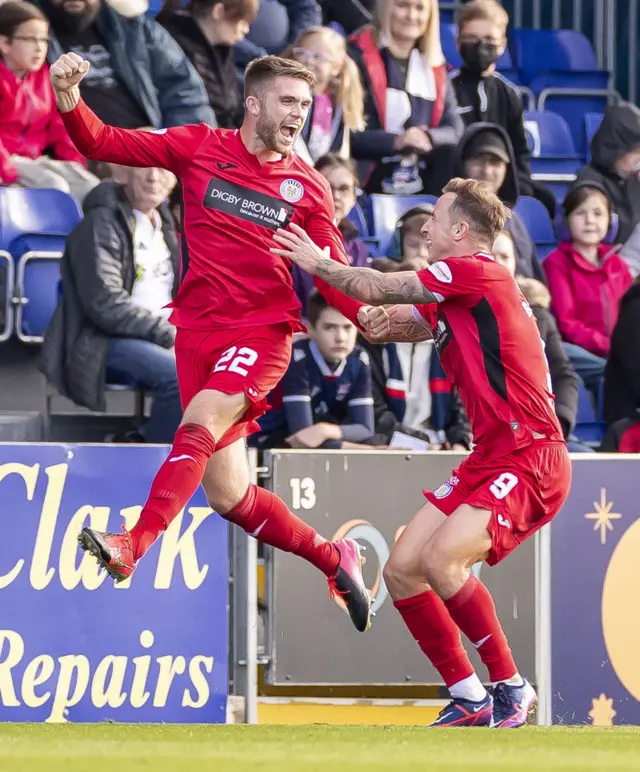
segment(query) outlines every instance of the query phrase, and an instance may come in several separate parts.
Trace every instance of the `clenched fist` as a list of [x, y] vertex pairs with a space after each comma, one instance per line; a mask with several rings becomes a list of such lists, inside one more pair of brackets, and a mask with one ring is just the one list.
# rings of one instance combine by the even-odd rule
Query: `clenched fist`
[[390, 331], [390, 322], [388, 314], [384, 307], [380, 306], [363, 306], [358, 310], [357, 320], [366, 338], [372, 342], [384, 342]]
[[78, 84], [85, 76], [89, 70], [90, 64], [76, 53], [70, 52], [61, 56], [50, 68], [51, 81], [56, 94], [57, 103], [61, 112], [66, 112], [74, 109], [78, 102], [80, 97]]

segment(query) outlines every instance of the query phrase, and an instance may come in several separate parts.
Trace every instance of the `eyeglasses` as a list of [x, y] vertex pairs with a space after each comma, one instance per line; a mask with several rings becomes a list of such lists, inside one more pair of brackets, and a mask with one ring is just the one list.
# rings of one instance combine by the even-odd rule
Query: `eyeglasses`
[[50, 37], [43, 38], [32, 36], [26, 36], [14, 35], [11, 39], [26, 42], [30, 44], [35, 45], [41, 44], [45, 46], [48, 46], [50, 42]]
[[330, 56], [324, 53], [298, 47], [294, 47], [292, 50], [293, 55], [298, 59], [302, 60], [323, 62], [330, 61]]

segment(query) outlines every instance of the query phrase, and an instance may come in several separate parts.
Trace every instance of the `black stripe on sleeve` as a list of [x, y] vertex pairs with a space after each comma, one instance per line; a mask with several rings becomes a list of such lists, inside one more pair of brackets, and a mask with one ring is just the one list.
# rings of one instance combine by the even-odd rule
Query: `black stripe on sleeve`
[[497, 319], [489, 302], [485, 297], [470, 309], [477, 328], [480, 345], [482, 350], [485, 369], [489, 385], [505, 402], [507, 401], [506, 378], [504, 366], [501, 357], [500, 337]]

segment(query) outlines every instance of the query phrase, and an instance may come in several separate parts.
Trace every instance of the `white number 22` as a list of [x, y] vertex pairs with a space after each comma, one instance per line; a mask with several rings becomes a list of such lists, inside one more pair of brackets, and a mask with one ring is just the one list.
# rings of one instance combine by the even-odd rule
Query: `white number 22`
[[228, 369], [229, 372], [233, 372], [243, 376], [248, 375], [247, 367], [254, 365], [258, 358], [257, 352], [247, 347], [242, 347], [238, 350], [236, 346], [232, 346], [222, 354], [215, 367], [213, 372], [220, 372]]

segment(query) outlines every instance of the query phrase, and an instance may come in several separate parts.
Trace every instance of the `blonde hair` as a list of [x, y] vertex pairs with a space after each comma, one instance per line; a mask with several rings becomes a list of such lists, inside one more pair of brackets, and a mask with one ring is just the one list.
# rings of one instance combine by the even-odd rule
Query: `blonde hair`
[[461, 9], [458, 15], [458, 24], [460, 33], [466, 23], [477, 20], [487, 21], [501, 28], [505, 35], [509, 21], [509, 17], [507, 12], [497, 0], [469, 0]]
[[364, 94], [359, 69], [351, 57], [347, 55], [346, 41], [342, 36], [330, 27], [320, 26], [313, 26], [300, 33], [293, 45], [288, 47], [283, 55], [293, 58], [293, 48], [302, 45], [303, 41], [314, 35], [320, 35], [326, 41], [326, 49], [336, 61], [340, 61], [341, 65], [339, 73], [330, 85], [330, 92], [336, 104], [341, 107], [344, 125], [351, 131], [357, 132], [365, 129], [364, 107]]
[[[445, 62], [440, 36], [440, 25], [439, 8], [437, 0], [425, 0], [430, 7], [429, 16], [425, 32], [417, 42], [417, 46], [424, 58], [427, 67], [432, 68], [443, 66]], [[389, 37], [389, 30], [388, 19], [392, 3], [396, 0], [377, 0], [374, 13], [373, 28], [379, 45], [382, 35]]]
[[449, 216], [451, 222], [466, 220], [475, 237], [485, 240], [491, 247], [498, 234], [503, 231], [507, 220], [511, 217], [511, 212], [496, 195], [485, 188], [481, 182], [471, 179], [453, 178], [443, 189], [443, 194], [452, 193], [456, 196], [450, 207]]

